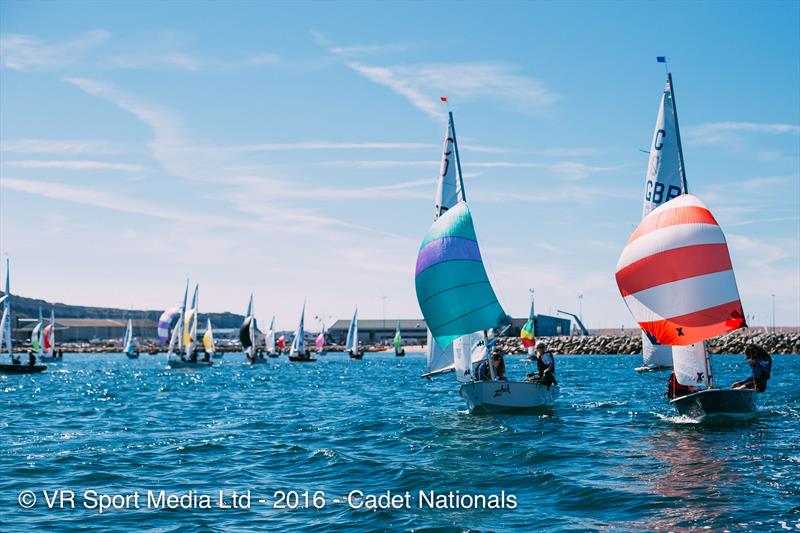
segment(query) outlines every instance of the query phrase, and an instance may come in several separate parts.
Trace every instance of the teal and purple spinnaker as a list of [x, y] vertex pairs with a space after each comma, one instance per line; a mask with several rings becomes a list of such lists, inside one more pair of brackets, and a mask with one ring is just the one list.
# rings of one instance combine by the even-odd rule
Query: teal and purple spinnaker
[[161, 345], [165, 345], [168, 341], [170, 337], [170, 330], [176, 325], [178, 317], [180, 313], [180, 308], [175, 308], [169, 309], [163, 312], [159, 319], [158, 326], [158, 333]]
[[495, 327], [506, 322], [507, 318], [492, 288], [483, 264], [474, 229], [472, 218], [466, 203], [461, 202], [443, 214], [430, 228], [421, 245], [416, 264], [416, 291], [419, 304], [428, 327], [440, 347], [447, 346], [460, 336]]

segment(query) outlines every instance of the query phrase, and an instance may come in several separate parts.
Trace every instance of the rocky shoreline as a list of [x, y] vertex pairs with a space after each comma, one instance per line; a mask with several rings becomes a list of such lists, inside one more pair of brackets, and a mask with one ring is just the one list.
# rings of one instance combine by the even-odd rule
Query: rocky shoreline
[[[569, 355], [584, 354], [594, 355], [615, 354], [642, 354], [642, 341], [640, 335], [628, 336], [603, 336], [569, 336], [540, 338], [547, 344], [549, 350], [554, 353]], [[746, 345], [752, 343], [760, 345], [770, 353], [777, 354], [800, 354], [800, 333], [767, 333], [752, 331], [745, 331], [733, 333], [707, 342], [708, 353], [714, 354], [743, 353]], [[498, 349], [504, 353], [521, 353], [525, 351], [519, 338], [499, 338], [497, 342]]]
[[[577, 336], [541, 337], [551, 352], [566, 355], [642, 354], [641, 335], [597, 335], [595, 336]], [[746, 344], [754, 343], [763, 346], [769, 353], [780, 354], [800, 354], [800, 333], [789, 332], [764, 333], [753, 330], [746, 330], [712, 340], [707, 343], [709, 353], [715, 354], [734, 353], [743, 353]], [[119, 353], [121, 349], [118, 339], [109, 341], [88, 343], [59, 343], [58, 348], [68, 353]], [[516, 354], [525, 352], [520, 339], [515, 337], [502, 337], [497, 339], [497, 347], [502, 353]], [[140, 345], [140, 353], [158, 353], [165, 352], [166, 348], [150, 344]], [[238, 343], [229, 345], [217, 345], [217, 352], [240, 353], [241, 349]], [[386, 351], [388, 347], [381, 345], [364, 345], [365, 352], [379, 352]], [[343, 346], [329, 345], [325, 347], [325, 352], [337, 352], [344, 351]], [[18, 346], [13, 350], [18, 353], [26, 353], [30, 347]]]

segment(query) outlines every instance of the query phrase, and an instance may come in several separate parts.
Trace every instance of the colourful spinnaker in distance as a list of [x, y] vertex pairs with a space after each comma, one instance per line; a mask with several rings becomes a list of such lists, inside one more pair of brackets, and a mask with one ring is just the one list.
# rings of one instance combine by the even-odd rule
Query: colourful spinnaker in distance
[[663, 345], [689, 345], [733, 331], [745, 325], [744, 315], [727, 245], [724, 234], [711, 213], [695, 196], [686, 194], [661, 205], [644, 218], [629, 240], [617, 264], [616, 278], [619, 289], [631, 313], [650, 338]]
[[460, 202], [435, 221], [422, 242], [416, 264], [416, 289], [417, 299], [429, 329], [438, 344], [444, 348], [460, 336], [495, 327], [507, 322], [507, 317], [498, 301], [485, 270], [478, 245], [470, 212], [466, 202]]
[[529, 348], [535, 346], [534, 325], [534, 319], [530, 318], [524, 325], [521, 329], [520, 337], [523, 345], [525, 348]]
[[170, 338], [170, 330], [176, 325], [177, 319], [180, 313], [180, 308], [175, 307], [167, 310], [163, 312], [159, 319], [158, 326], [158, 334], [161, 345], [165, 345]]

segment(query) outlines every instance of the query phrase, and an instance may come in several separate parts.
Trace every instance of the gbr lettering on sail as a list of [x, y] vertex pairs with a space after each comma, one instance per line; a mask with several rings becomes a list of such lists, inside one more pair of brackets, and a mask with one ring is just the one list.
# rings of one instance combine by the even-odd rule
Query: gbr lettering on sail
[[642, 216], [644, 217], [662, 204], [682, 194], [682, 184], [677, 133], [673, 111], [673, 102], [669, 82], [667, 82], [662, 97], [652, 142], [650, 148], [648, 169], [646, 179]]

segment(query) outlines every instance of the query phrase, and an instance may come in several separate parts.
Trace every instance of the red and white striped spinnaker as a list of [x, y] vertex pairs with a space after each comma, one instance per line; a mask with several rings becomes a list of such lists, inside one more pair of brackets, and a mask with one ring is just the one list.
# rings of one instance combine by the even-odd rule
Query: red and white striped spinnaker
[[661, 205], [644, 218], [630, 238], [617, 264], [616, 277], [618, 286], [627, 306], [644, 331], [658, 343], [666, 345], [689, 345], [735, 330], [745, 325], [744, 315], [727, 245], [724, 234], [711, 213], [696, 196], [685, 194]]

